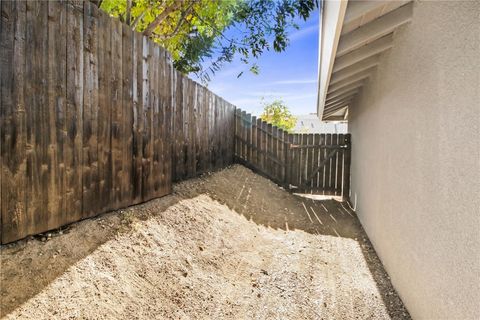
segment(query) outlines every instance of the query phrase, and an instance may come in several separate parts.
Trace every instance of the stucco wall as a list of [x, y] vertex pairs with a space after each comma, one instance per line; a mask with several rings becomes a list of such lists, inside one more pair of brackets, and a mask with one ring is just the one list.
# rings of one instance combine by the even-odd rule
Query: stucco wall
[[393, 50], [383, 56], [379, 68], [355, 105], [351, 107], [349, 129], [352, 134], [352, 188], [351, 199], [364, 226], [395, 286], [414, 319], [480, 319], [480, 72], [480, 1], [460, 2], [456, 1], [432, 2], [415, 2], [413, 22], [396, 31]]

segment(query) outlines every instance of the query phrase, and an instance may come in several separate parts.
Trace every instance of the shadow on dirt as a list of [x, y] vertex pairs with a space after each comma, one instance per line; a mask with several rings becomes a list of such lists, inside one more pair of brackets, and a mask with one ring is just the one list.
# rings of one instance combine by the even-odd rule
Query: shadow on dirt
[[[174, 194], [154, 200], [162, 211], [184, 199], [191, 199], [204, 194], [234, 210], [259, 225], [287, 231], [300, 230], [313, 234], [347, 238], [357, 241], [391, 318], [398, 319], [410, 319], [409, 315], [395, 291], [381, 263], [355, 214], [347, 204], [332, 200], [318, 201], [309, 199], [283, 191], [277, 185], [241, 166], [236, 165], [228, 169], [212, 174], [205, 175], [197, 179], [179, 183], [174, 186]], [[131, 229], [130, 220], [134, 219], [147, 220], [156, 213], [145, 210], [137, 210], [148, 214], [138, 215], [134, 209], [145, 204], [116, 211], [76, 223], [56, 231], [22, 240], [1, 247], [0, 286], [1, 317], [5, 316], [36, 295], [78, 261], [85, 258], [103, 244], [114, 239], [118, 233], [127, 232]]]

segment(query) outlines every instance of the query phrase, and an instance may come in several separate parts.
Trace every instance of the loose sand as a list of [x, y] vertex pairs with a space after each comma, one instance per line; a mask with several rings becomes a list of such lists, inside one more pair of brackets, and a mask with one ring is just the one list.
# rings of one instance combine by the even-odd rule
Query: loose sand
[[172, 195], [74, 224], [61, 230], [1, 247], [1, 316], [10, 319], [277, 319], [410, 319], [409, 315], [393, 288], [353, 211], [344, 204], [334, 201], [315, 201], [290, 194], [271, 182], [240, 166], [234, 166], [219, 172], [176, 184]]

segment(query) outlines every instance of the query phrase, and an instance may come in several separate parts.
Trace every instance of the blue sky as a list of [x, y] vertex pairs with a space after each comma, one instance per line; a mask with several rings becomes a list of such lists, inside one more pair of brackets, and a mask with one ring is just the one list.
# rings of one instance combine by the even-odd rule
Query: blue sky
[[[298, 115], [316, 112], [318, 60], [318, 34], [319, 18], [318, 11], [315, 11], [308, 20], [299, 22], [300, 29], [291, 31], [290, 38], [290, 44], [286, 51], [280, 53], [272, 52], [264, 53], [258, 61], [260, 69], [260, 75], [255, 75], [248, 71], [248, 67], [238, 60], [226, 65], [213, 76], [208, 86], [210, 90], [242, 109], [255, 115], [260, 115], [262, 109], [261, 100], [263, 96], [267, 102], [276, 99], [282, 99], [294, 114]], [[237, 75], [244, 70], [243, 75], [237, 79]]]

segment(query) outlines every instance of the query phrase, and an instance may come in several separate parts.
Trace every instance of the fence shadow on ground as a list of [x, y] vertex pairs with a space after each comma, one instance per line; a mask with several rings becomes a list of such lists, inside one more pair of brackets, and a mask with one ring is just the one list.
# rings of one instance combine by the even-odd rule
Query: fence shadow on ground
[[[397, 307], [402, 305], [386, 274], [380, 261], [370, 243], [355, 214], [346, 204], [332, 200], [318, 201], [305, 198], [279, 189], [280, 187], [265, 178], [254, 174], [243, 166], [236, 165], [226, 170], [175, 185], [173, 194], [154, 201], [159, 210], [165, 210], [183, 200], [192, 199], [200, 195], [206, 195], [240, 214], [259, 225], [287, 231], [298, 230], [316, 235], [347, 238], [357, 242], [390, 316], [396, 319], [408, 318], [407, 310]], [[115, 238], [117, 234], [131, 230], [129, 226], [129, 221], [135, 213], [131, 209], [120, 210], [76, 223], [58, 231], [52, 232], [50, 240], [42, 241], [46, 234], [19, 241], [10, 245], [2, 246], [1, 257], [2, 266], [0, 296], [1, 306], [0, 317], [5, 316], [39, 293], [47, 286], [79, 261], [87, 257], [105, 243]], [[154, 211], [147, 216], [136, 216], [137, 219], [146, 220], [155, 215]]]
[[348, 203], [334, 200], [315, 200], [288, 192], [273, 182], [257, 174], [252, 174], [251, 170], [241, 165], [235, 165], [228, 170], [221, 171], [210, 177], [206, 176], [199, 178], [200, 183], [192, 184], [192, 188], [187, 193], [183, 187], [181, 197], [192, 198], [202, 194], [207, 194], [213, 199], [221, 203], [259, 225], [286, 231], [300, 230], [314, 235], [340, 237], [355, 240], [361, 249], [364, 259], [382, 297], [385, 306], [392, 319], [411, 319], [408, 313], [392, 285], [383, 266], [354, 211], [350, 207]]
[[[59, 229], [33, 236], [5, 245], [0, 246], [0, 318], [5, 317], [41, 291], [79, 261], [86, 258], [104, 244], [114, 239], [118, 234], [131, 231], [131, 223], [132, 219], [146, 220], [150, 217], [133, 214], [131, 209], [137, 206], [111, 212], [68, 225]], [[182, 198], [171, 196], [162, 197], [158, 202], [159, 210], [165, 210], [182, 200]]]

